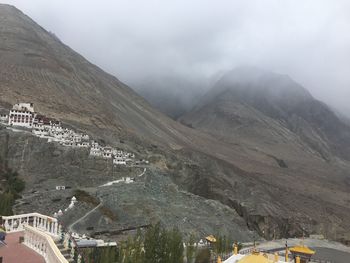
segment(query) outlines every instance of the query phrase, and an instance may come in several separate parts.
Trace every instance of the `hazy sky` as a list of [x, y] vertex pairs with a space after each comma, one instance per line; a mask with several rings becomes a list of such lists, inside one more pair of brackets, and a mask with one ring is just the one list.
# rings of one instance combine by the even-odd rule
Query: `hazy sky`
[[190, 79], [201, 78], [210, 78], [218, 72], [230, 69], [242, 64], [262, 67], [276, 72], [288, 74], [311, 91], [316, 97], [350, 112], [350, 1], [346, 0], [223, 0], [112, 0], [49, 0], [10, 0], [1, 2], [13, 4], [49, 31], [53, 32], [64, 42], [93, 62], [127, 83], [132, 83], [151, 76], [172, 75]]

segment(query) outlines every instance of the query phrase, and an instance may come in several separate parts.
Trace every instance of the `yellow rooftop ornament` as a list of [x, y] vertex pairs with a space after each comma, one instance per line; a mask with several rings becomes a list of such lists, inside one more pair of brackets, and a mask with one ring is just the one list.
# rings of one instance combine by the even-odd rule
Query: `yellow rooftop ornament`
[[306, 246], [302, 245], [298, 246], [296, 246], [292, 248], [290, 248], [290, 251], [293, 253], [300, 253], [310, 255], [314, 255], [315, 253], [316, 252], [312, 250]]
[[235, 241], [233, 252], [234, 255], [237, 255], [238, 253], [238, 246], [236, 242]]
[[206, 240], [211, 243], [216, 243], [216, 238], [212, 235], [210, 235], [206, 237]]
[[285, 262], [289, 262], [289, 255], [288, 254], [289, 252], [287, 240], [286, 239], [285, 248]]
[[295, 262], [302, 263], [307, 263], [310, 261], [312, 254], [313, 256], [316, 252], [307, 247], [302, 244], [301, 245], [290, 248], [290, 252], [292, 253], [293, 257], [295, 260]]

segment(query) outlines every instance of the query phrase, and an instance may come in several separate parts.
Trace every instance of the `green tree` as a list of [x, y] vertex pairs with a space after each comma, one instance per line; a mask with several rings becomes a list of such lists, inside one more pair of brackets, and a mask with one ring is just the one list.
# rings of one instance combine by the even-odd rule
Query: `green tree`
[[167, 232], [167, 241], [166, 239], [167, 245], [167, 254], [166, 258], [169, 260], [165, 262], [174, 263], [182, 263], [183, 261], [184, 248], [182, 239], [182, 235], [178, 229], [174, 229], [172, 230]]
[[20, 197], [19, 193], [23, 191], [25, 186], [24, 181], [19, 178], [17, 173], [6, 167], [0, 166], [0, 179], [3, 180], [4, 178], [4, 183], [2, 191], [2, 193], [0, 193], [0, 215], [11, 215], [13, 214], [12, 209], [13, 204], [14, 206], [15, 199], [19, 198]]
[[2, 194], [0, 194], [0, 215], [8, 216], [13, 214], [12, 209], [12, 207], [14, 203], [14, 195], [10, 192], [6, 192]]
[[161, 240], [161, 232], [160, 223], [157, 223], [156, 225], [149, 227], [145, 234], [144, 248], [145, 250], [145, 258], [144, 262], [147, 263], [156, 263], [161, 262], [162, 251], [164, 248], [159, 244]]
[[195, 236], [192, 232], [186, 245], [186, 253], [187, 263], [192, 263], [193, 260], [196, 253], [195, 240]]
[[195, 263], [209, 263], [210, 261], [211, 254], [209, 249], [207, 248], [203, 249], [199, 249], [196, 256]]

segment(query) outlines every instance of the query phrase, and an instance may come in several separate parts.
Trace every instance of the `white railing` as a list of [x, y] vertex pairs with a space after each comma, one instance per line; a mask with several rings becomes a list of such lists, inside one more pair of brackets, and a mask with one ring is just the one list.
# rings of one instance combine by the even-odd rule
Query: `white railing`
[[44, 257], [46, 263], [69, 263], [64, 257], [56, 245], [54, 241], [50, 235], [42, 231], [30, 226], [26, 225], [24, 228], [24, 244]]
[[61, 228], [56, 218], [51, 217], [37, 213], [31, 213], [27, 214], [23, 214], [10, 216], [1, 216], [7, 233], [23, 231], [25, 226], [30, 226], [34, 228], [39, 229], [47, 233], [56, 237], [60, 235]]

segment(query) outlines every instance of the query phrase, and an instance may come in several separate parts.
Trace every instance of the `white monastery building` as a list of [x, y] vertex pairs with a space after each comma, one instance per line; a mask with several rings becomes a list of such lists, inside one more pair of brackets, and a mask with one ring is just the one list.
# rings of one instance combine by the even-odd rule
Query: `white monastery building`
[[13, 107], [10, 111], [8, 119], [8, 124], [14, 126], [20, 126], [22, 127], [31, 128], [33, 124], [33, 121], [35, 116], [33, 103], [20, 103], [13, 105]]

